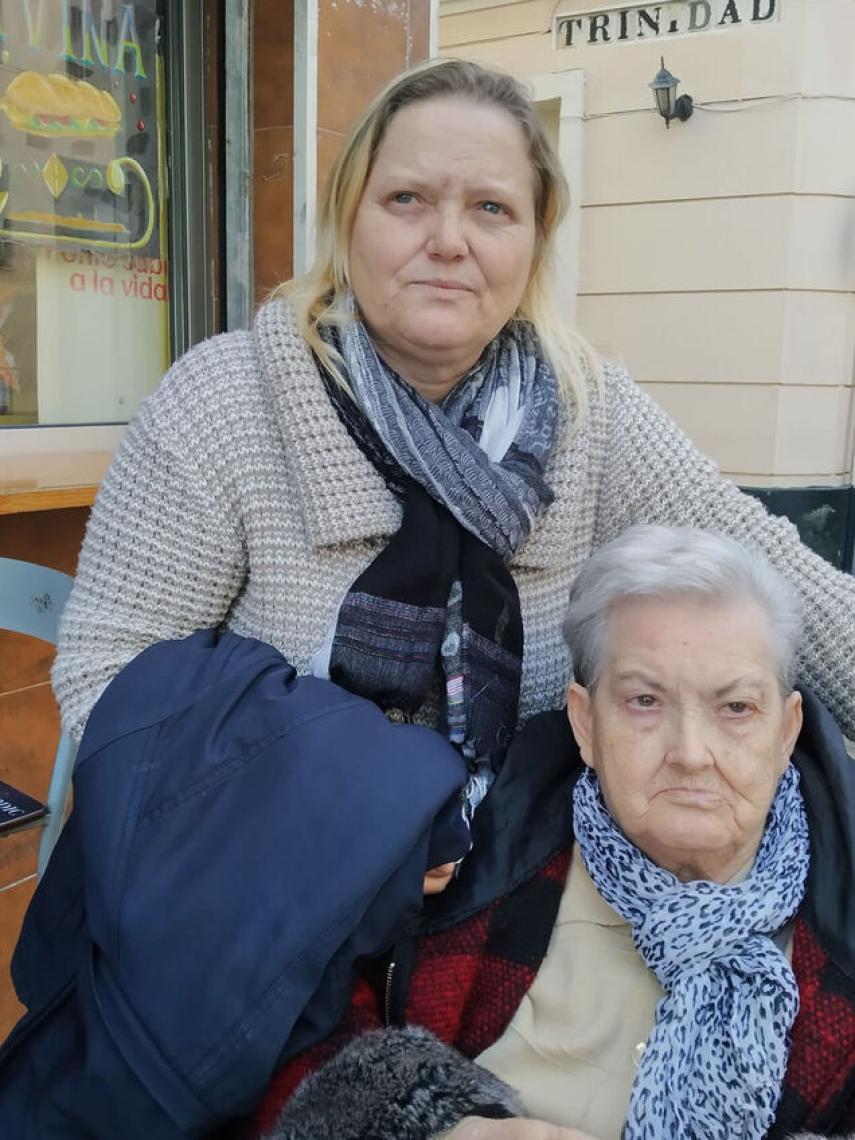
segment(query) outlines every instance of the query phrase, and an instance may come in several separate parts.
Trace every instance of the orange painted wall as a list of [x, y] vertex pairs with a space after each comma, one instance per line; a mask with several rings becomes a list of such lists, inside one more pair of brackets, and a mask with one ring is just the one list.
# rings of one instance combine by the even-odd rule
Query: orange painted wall
[[[340, 147], [344, 134], [377, 91], [397, 73], [428, 56], [430, 17], [430, 0], [378, 0], [370, 5], [361, 0], [319, 0], [317, 142], [318, 186], [322, 186]], [[273, 286], [291, 277], [293, 250], [292, 213], [293, 92], [292, 87], [293, 0], [256, 0], [254, 20], [254, 191], [255, 241], [254, 248], [256, 296], [260, 301]]]

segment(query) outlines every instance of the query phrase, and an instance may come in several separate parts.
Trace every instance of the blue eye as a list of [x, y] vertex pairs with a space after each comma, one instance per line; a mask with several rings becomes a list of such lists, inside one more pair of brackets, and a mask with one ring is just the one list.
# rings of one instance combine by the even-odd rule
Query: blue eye
[[504, 212], [504, 207], [499, 203], [491, 201], [486, 201], [481, 204], [481, 208], [486, 212], [494, 216], [496, 216]]
[[398, 204], [408, 204], [415, 200], [415, 195], [411, 192], [398, 192], [391, 197], [393, 201]]

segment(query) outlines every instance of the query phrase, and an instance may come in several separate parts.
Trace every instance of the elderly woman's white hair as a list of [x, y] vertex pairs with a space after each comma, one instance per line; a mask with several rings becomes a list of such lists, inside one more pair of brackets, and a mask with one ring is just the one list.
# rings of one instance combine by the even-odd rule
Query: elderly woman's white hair
[[802, 635], [802, 609], [798, 594], [788, 581], [761, 556], [722, 534], [691, 528], [640, 525], [632, 527], [596, 552], [584, 566], [572, 590], [563, 628], [565, 639], [571, 651], [576, 679], [591, 690], [595, 688], [603, 662], [611, 610], [618, 601], [631, 598], [668, 598], [680, 596], [719, 602], [755, 601], [767, 614], [777, 661], [778, 675], [783, 692], [792, 690]]

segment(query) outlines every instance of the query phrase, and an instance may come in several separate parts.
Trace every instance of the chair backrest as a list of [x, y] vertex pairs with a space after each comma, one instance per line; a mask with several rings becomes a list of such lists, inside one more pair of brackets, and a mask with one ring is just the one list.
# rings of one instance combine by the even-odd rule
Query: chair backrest
[[[73, 585], [73, 578], [63, 573], [37, 564], [0, 557], [0, 629], [28, 635], [56, 645], [60, 615]], [[64, 732], [57, 747], [47, 801], [47, 810], [39, 848], [38, 875], [42, 875], [62, 826], [77, 746]]]
[[36, 564], [7, 558], [0, 558], [0, 628], [29, 635], [56, 645], [59, 617], [72, 587], [73, 579], [64, 573]]

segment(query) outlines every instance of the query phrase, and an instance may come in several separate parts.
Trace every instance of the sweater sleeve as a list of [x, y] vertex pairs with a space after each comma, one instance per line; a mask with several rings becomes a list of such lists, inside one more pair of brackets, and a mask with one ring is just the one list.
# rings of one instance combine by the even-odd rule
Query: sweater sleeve
[[603, 467], [598, 493], [595, 540], [598, 546], [617, 536], [625, 527], [642, 522], [699, 527], [724, 533], [757, 549], [799, 589], [804, 605], [805, 635], [799, 666], [800, 677], [817, 692], [848, 736], [855, 737], [855, 577], [836, 569], [800, 542], [796, 528], [784, 518], [771, 516], [757, 500], [743, 493], [694, 447], [682, 431], [622, 369], [606, 367]]
[[102, 485], [88, 525], [72, 593], [63, 615], [52, 679], [66, 729], [79, 738], [89, 713], [110, 679], [137, 654], [156, 641], [182, 637], [197, 629], [220, 625], [245, 579], [245, 556], [234, 513], [213, 472], [187, 443], [173, 436], [148, 402], [132, 421]]

